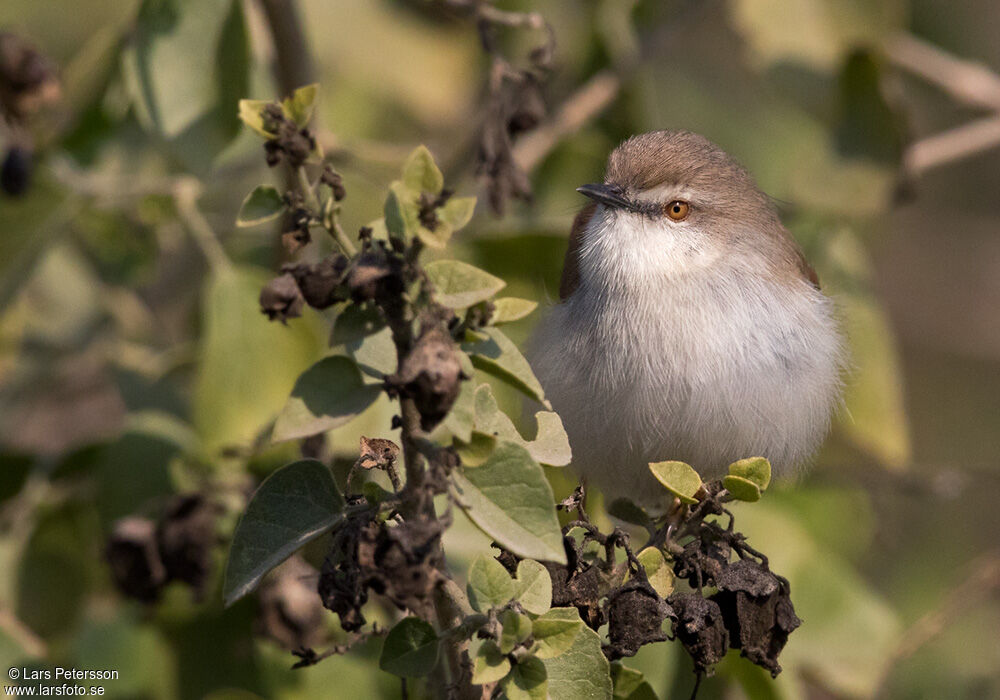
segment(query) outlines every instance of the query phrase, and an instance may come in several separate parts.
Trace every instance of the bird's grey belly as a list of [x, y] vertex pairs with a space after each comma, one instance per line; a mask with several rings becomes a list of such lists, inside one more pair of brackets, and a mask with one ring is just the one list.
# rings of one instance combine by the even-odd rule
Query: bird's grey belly
[[[586, 326], [572, 325], [572, 319], [581, 317], [565, 305], [556, 309], [535, 343], [534, 359], [539, 376], [569, 435], [575, 470], [613, 495], [628, 495], [637, 500], [658, 500], [662, 491], [649, 476], [647, 462], [676, 459], [691, 463], [704, 477], [718, 476], [737, 458], [760, 455], [768, 457], [779, 471], [808, 457], [824, 434], [838, 379], [836, 331], [819, 308], [815, 319], [785, 318], [766, 299], [752, 298], [749, 308], [729, 308], [729, 315], [692, 308], [659, 309], [645, 317], [630, 309], [613, 316], [596, 312]], [[829, 325], [820, 347], [803, 339], [802, 322]]]

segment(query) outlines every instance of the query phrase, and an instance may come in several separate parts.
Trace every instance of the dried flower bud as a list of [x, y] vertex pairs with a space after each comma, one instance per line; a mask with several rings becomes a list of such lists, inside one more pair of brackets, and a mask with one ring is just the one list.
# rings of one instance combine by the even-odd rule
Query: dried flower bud
[[302, 558], [296, 555], [286, 561], [267, 578], [262, 586], [258, 597], [259, 605], [257, 624], [258, 633], [270, 638], [289, 651], [311, 647], [321, 642], [323, 629], [323, 607], [316, 590], [317, 571]]
[[714, 601], [706, 599], [696, 593], [679, 593], [671, 596], [667, 601], [671, 609], [670, 616], [673, 622], [673, 634], [682, 644], [694, 662], [696, 671], [700, 672], [719, 662], [725, 655], [728, 648], [729, 636], [725, 626], [721, 609]]
[[444, 329], [435, 324], [424, 329], [414, 346], [403, 360], [399, 373], [392, 380], [408, 396], [413, 398], [421, 417], [422, 430], [431, 430], [447, 415], [458, 395], [462, 378], [461, 364], [452, 338]]
[[283, 270], [292, 275], [295, 280], [303, 298], [312, 307], [318, 309], [325, 309], [340, 301], [348, 299], [348, 291], [344, 285], [345, 277], [349, 262], [347, 258], [340, 254], [334, 254], [313, 265], [305, 264], [284, 267]]
[[263, 313], [271, 320], [279, 319], [284, 323], [287, 319], [300, 317], [304, 306], [304, 299], [294, 277], [288, 272], [279, 277], [272, 279], [261, 291], [259, 302]]
[[343, 182], [342, 176], [338, 173], [327, 163], [323, 169], [320, 179], [320, 181], [330, 187], [335, 201], [342, 201], [346, 195], [346, 191]]
[[611, 659], [634, 656], [643, 645], [666, 640], [666, 636], [662, 629], [662, 623], [672, 611], [669, 605], [658, 596], [647, 583], [634, 579], [609, 595], [608, 599], [609, 645], [606, 650]]
[[105, 548], [105, 556], [110, 568], [112, 579], [119, 590], [126, 596], [148, 603], [155, 602], [167, 580], [167, 571], [161, 559], [156, 540], [156, 526], [153, 521], [145, 518], [130, 516], [115, 522]]
[[184, 581], [198, 593], [202, 593], [212, 567], [212, 551], [218, 540], [215, 527], [219, 508], [199, 494], [191, 494], [173, 498], [157, 527], [156, 538], [162, 560], [170, 579]]

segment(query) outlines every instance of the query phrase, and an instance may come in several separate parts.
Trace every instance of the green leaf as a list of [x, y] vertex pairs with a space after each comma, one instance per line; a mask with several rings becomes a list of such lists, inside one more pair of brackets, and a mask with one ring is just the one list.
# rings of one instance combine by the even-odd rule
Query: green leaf
[[529, 656], [518, 661], [508, 676], [501, 681], [501, 686], [508, 700], [545, 700], [549, 697], [548, 690], [547, 671], [545, 666], [541, 660], [533, 656]]
[[[444, 426], [456, 439], [467, 443], [471, 441], [474, 424], [475, 398], [475, 388], [472, 381], [463, 381], [461, 387], [459, 395], [444, 421]], [[467, 358], [462, 352], [461, 356]]]
[[277, 219], [285, 210], [285, 203], [283, 198], [276, 188], [268, 185], [259, 185], [243, 200], [236, 222], [237, 227], [247, 227], [259, 225]]
[[471, 219], [474, 213], [476, 202], [476, 197], [452, 197], [441, 207], [437, 211], [437, 216], [440, 222], [444, 223], [448, 227], [451, 232], [457, 231], [464, 227]]
[[313, 112], [318, 91], [318, 84], [311, 84], [296, 89], [291, 96], [284, 99], [281, 104], [285, 115], [300, 127], [306, 127], [309, 123]]
[[694, 497], [702, 483], [699, 475], [690, 465], [679, 461], [666, 461], [657, 463], [650, 463], [649, 468], [655, 478], [684, 503], [692, 504], [698, 502]]
[[241, 121], [261, 136], [267, 139], [275, 138], [276, 133], [269, 131], [265, 128], [264, 121], [262, 113], [265, 107], [273, 103], [267, 100], [241, 99], [238, 104], [238, 116]]
[[513, 342], [497, 328], [488, 327], [481, 330], [487, 336], [486, 340], [463, 344], [463, 349], [470, 354], [473, 364], [477, 368], [502, 380], [539, 402], [546, 404], [543, 388], [533, 372], [529, 364]]
[[428, 149], [421, 144], [409, 155], [403, 169], [403, 182], [405, 186], [418, 195], [424, 191], [435, 195], [441, 192], [444, 183], [442, 174]]
[[638, 561], [644, 568], [648, 581], [657, 594], [665, 598], [674, 590], [674, 572], [661, 551], [655, 547], [645, 547], [637, 556]]
[[771, 466], [769, 461], [763, 457], [751, 457], [736, 461], [729, 465], [728, 470], [730, 475], [737, 476], [754, 483], [761, 491], [766, 490], [770, 483], [771, 477]]
[[738, 500], [749, 502], [755, 502], [761, 499], [761, 491], [757, 484], [740, 476], [728, 475], [723, 478], [722, 483], [725, 488]]
[[455, 260], [440, 260], [429, 263], [425, 268], [428, 278], [435, 288], [435, 299], [443, 305], [453, 309], [464, 309], [489, 299], [506, 285], [503, 280], [469, 264]]
[[612, 686], [609, 663], [601, 650], [601, 642], [598, 634], [585, 625], [577, 635], [571, 647], [561, 655], [544, 661], [549, 679], [549, 700], [609, 700], [612, 695]]
[[355, 361], [364, 373], [380, 380], [386, 375], [394, 373], [397, 368], [396, 348], [392, 338], [391, 329], [384, 328], [373, 334], [351, 342], [345, 343], [344, 347], [347, 352]]
[[502, 439], [488, 460], [482, 466], [470, 469], [460, 468], [453, 472], [454, 495], [458, 503], [475, 524], [500, 544], [518, 556], [560, 563], [566, 563], [561, 531], [556, 514], [551, 488], [541, 468], [524, 447]]
[[476, 388], [473, 401], [474, 409], [474, 424], [476, 429], [509, 440], [525, 447], [535, 460], [545, 465], [555, 467], [568, 465], [571, 459], [571, 452], [568, 437], [557, 414], [553, 412], [536, 412], [535, 417], [538, 427], [535, 439], [529, 442], [523, 438], [509, 417], [500, 410], [492, 393], [492, 388], [487, 384], [483, 384]]
[[265, 574], [282, 562], [303, 545], [334, 527], [340, 520], [345, 504], [327, 467], [315, 460], [301, 460], [279, 469], [264, 480], [253, 495], [234, 532], [225, 574], [224, 599], [227, 607], [254, 589]]
[[532, 649], [533, 653], [540, 659], [555, 658], [569, 649], [584, 625], [577, 609], [573, 608], [553, 608], [534, 620], [532, 624], [532, 633], [535, 643]]
[[477, 431], [473, 431], [468, 442], [464, 442], [456, 440], [454, 446], [463, 466], [468, 467], [478, 467], [486, 461], [495, 448], [497, 441], [495, 436]]
[[525, 610], [531, 614], [540, 615], [548, 611], [552, 602], [552, 584], [549, 572], [542, 564], [532, 559], [523, 559], [518, 564], [514, 596]]
[[256, 270], [235, 268], [221, 270], [211, 276], [203, 301], [202, 341], [194, 390], [194, 423], [206, 451], [211, 455], [221, 448], [249, 444], [282, 408], [300, 374], [320, 358], [325, 343], [315, 317], [304, 317], [286, 326], [270, 322], [260, 313], [257, 298], [269, 275]]
[[349, 303], [336, 317], [330, 339], [330, 346], [345, 345], [351, 343], [360, 343], [365, 338], [378, 332], [385, 328], [385, 321], [378, 308], [369, 304], [363, 304]]
[[477, 612], [486, 612], [492, 608], [501, 606], [509, 601], [515, 593], [514, 583], [505, 567], [494, 559], [484, 555], [480, 555], [474, 561], [469, 569], [467, 591], [470, 603]]
[[537, 302], [529, 300], [512, 297], [504, 297], [494, 301], [494, 311], [490, 321], [491, 325], [500, 325], [522, 319], [532, 313], [538, 306]]
[[272, 434], [272, 441], [276, 442], [307, 437], [333, 429], [349, 421], [374, 403], [381, 393], [381, 387], [376, 384], [366, 384], [356, 363], [350, 358], [338, 355], [324, 358], [304, 372], [297, 381], [284, 408], [277, 418]]
[[644, 677], [642, 672], [628, 667], [618, 662], [613, 662], [610, 667], [614, 686], [613, 695], [614, 700], [658, 700], [656, 693]]
[[417, 231], [421, 226], [419, 219], [419, 208], [413, 193], [400, 181], [395, 181], [390, 184], [389, 191], [384, 206], [384, 216], [385, 226], [388, 232], [397, 238], [407, 241], [417, 235]]
[[533, 626], [530, 618], [513, 610], [506, 610], [498, 617], [502, 628], [499, 644], [500, 651], [505, 654], [509, 654], [513, 649], [531, 636]]
[[475, 658], [472, 679], [472, 685], [481, 685], [499, 681], [506, 676], [511, 669], [511, 663], [504, 653], [502, 653], [495, 642], [485, 641], [480, 647]]
[[125, 85], [142, 127], [159, 134], [178, 148], [180, 155], [204, 169], [210, 161], [237, 133], [238, 123], [232, 116], [232, 105], [248, 90], [250, 55], [246, 24], [241, 3], [233, 0], [145, 0], [141, 5], [127, 46], [122, 54], [122, 70]]
[[613, 517], [628, 523], [648, 528], [652, 522], [651, 518], [643, 509], [627, 498], [617, 498], [610, 503], [607, 507], [607, 513]]
[[437, 664], [439, 652], [439, 641], [433, 628], [429, 623], [411, 615], [403, 619], [389, 632], [383, 645], [379, 661], [379, 669], [403, 677], [421, 677], [429, 674]]

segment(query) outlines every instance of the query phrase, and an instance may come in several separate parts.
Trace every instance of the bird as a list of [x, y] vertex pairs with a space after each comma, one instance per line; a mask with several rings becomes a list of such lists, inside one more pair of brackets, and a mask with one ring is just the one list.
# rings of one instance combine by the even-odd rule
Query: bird
[[655, 509], [670, 495], [655, 481], [649, 463], [676, 459], [690, 464], [705, 479], [723, 477], [729, 464], [745, 457], [766, 456], [776, 475], [789, 474], [808, 462], [823, 441], [840, 400], [845, 364], [844, 344], [833, 301], [821, 289], [817, 275], [778, 216], [776, 206], [735, 159], [705, 137], [689, 131], [663, 130], [632, 136], [609, 155], [604, 182], [580, 186], [577, 191], [591, 200], [574, 219], [563, 266], [559, 299], [538, 326], [529, 343], [529, 357], [550, 402], [563, 421], [573, 453], [571, 466], [586, 483], [598, 486], [607, 499], [624, 497]]

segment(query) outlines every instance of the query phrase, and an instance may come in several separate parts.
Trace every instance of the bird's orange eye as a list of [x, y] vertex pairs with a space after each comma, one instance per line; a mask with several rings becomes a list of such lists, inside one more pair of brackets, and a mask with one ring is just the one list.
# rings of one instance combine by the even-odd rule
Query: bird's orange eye
[[690, 210], [690, 205], [686, 202], [679, 200], [675, 200], [664, 206], [664, 213], [670, 218], [675, 221], [682, 221], [688, 217]]

